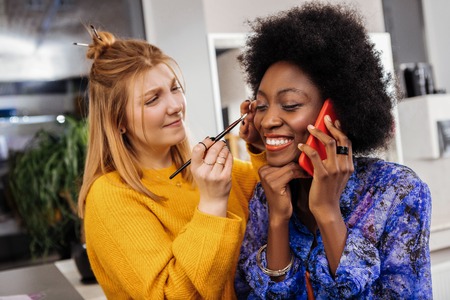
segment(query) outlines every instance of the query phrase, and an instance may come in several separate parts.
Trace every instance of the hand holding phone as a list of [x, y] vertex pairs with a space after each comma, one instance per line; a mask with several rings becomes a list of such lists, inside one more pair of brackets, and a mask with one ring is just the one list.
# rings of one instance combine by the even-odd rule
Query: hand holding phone
[[[325, 124], [324, 117], [329, 114], [333, 123], [337, 118], [331, 103], [330, 99], [326, 99], [321, 109], [314, 125], [315, 127], [319, 129], [326, 134], [331, 135], [327, 128]], [[326, 148], [322, 142], [312, 135], [307, 138], [306, 144], [312, 147], [318, 152], [321, 159], [322, 160], [326, 159], [327, 155], [326, 154]], [[312, 163], [308, 156], [303, 152], [302, 152], [299, 158], [299, 163], [302, 168], [312, 176], [313, 176], [314, 170]]]

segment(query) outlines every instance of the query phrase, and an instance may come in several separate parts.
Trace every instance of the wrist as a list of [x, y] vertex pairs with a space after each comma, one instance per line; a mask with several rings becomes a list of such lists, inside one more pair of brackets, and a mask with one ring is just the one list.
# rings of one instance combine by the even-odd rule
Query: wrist
[[290, 256], [290, 260], [289, 262], [284, 268], [273, 270], [263, 266], [262, 263], [261, 257], [263, 252], [265, 252], [267, 247], [267, 243], [259, 249], [256, 255], [256, 261], [257, 265], [261, 270], [263, 273], [271, 277], [275, 278], [279, 278], [285, 276], [291, 268], [293, 264], [294, 260], [294, 257], [291, 252]]
[[219, 201], [207, 201], [203, 199], [200, 199], [200, 201], [198, 205], [198, 210], [204, 213], [216, 216], [222, 217], [226, 217], [227, 213], [227, 210], [228, 198], [226, 198]]
[[330, 226], [337, 223], [343, 222], [343, 218], [340, 212], [340, 210], [336, 212], [336, 210], [317, 210], [316, 212], [312, 212], [318, 226], [325, 226], [329, 225]]
[[289, 226], [289, 224], [290, 218], [280, 217], [274, 217], [270, 216], [269, 219], [269, 227], [272, 229], [279, 229], [284, 228]]

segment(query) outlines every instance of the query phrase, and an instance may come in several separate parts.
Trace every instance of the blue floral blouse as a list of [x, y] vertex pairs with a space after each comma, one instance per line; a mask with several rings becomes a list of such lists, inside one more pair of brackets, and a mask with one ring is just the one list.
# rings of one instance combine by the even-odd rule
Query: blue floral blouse
[[[250, 203], [250, 213], [248, 225], [241, 250], [235, 284], [236, 292], [239, 299], [307, 299], [305, 272], [309, 271], [315, 299], [432, 299], [432, 288], [430, 266], [429, 241], [431, 214], [431, 196], [427, 185], [410, 169], [404, 166], [372, 158], [354, 158], [355, 170], [351, 176], [340, 200], [340, 209], [348, 230], [348, 236], [342, 256], [334, 277], [330, 274], [329, 267], [320, 233], [317, 231], [317, 246], [311, 248], [314, 239], [313, 235], [295, 215], [290, 219], [290, 246], [295, 258], [293, 266], [282, 282], [275, 282], [262, 272], [256, 263], [255, 256], [259, 248], [267, 242], [268, 222], [268, 212], [266, 200], [262, 186], [259, 182]], [[264, 252], [261, 263], [266, 266]]]

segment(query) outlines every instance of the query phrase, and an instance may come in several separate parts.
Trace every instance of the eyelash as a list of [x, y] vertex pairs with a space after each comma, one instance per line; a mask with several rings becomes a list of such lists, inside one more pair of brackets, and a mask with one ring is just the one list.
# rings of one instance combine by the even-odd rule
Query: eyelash
[[[282, 105], [282, 108], [286, 111], [294, 111], [302, 106], [300, 105], [302, 104], [295, 104], [291, 105]], [[266, 105], [257, 105], [255, 108], [256, 111], [262, 111], [266, 109], [267, 109], [268, 106]]]
[[[159, 95], [157, 93], [155, 96], [148, 101], [145, 102], [146, 107], [147, 106], [150, 105], [159, 99]], [[177, 85], [171, 88], [171, 92], [173, 92], [182, 91], [182, 87], [179, 85]]]
[[157, 94], [156, 96], [152, 98], [148, 101], [145, 102], [145, 105], [148, 106], [152, 104], [159, 98]]
[[172, 91], [179, 91], [177, 90], [182, 91], [182, 87], [179, 85], [174, 86], [171, 90]]
[[300, 105], [302, 104], [295, 104], [291, 105], [284, 105], [282, 106], [284, 110], [285, 109], [287, 111], [294, 111], [302, 106]]

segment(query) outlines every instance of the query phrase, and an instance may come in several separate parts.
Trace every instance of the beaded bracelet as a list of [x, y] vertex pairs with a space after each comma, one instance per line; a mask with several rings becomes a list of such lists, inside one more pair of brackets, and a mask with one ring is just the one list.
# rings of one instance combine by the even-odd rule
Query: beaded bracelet
[[291, 259], [288, 265], [282, 269], [278, 270], [272, 270], [262, 266], [261, 261], [261, 255], [263, 251], [267, 248], [267, 244], [264, 244], [258, 251], [256, 255], [256, 263], [263, 273], [271, 277], [279, 277], [284, 275], [291, 269], [294, 259], [293, 255], [291, 255]]

